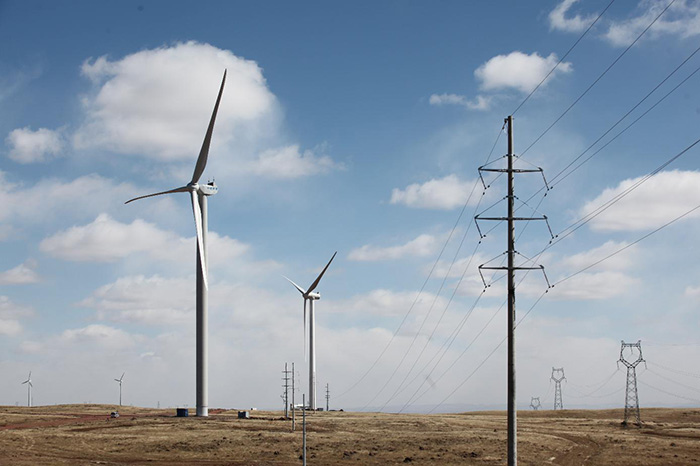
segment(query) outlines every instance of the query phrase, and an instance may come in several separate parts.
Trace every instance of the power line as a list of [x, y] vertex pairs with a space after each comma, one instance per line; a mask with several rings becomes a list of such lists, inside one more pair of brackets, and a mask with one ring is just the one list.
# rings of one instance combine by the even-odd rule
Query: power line
[[587, 34], [600, 19], [603, 15], [610, 7], [614, 2], [616, 0], [611, 0], [609, 4], [605, 8], [588, 27], [581, 35], [561, 58], [556, 64], [538, 84], [518, 106], [511, 114], [513, 117], [516, 113], [542, 85], [563, 61], [573, 50], [578, 44]]
[[[459, 223], [472, 197], [477, 185], [478, 181], [476, 181], [470, 193], [461, 210], [457, 220], [422, 286], [418, 294], [387, 344], [376, 359], [357, 381], [337, 396], [339, 398], [348, 393], [360, 384], [369, 374], [373, 370], [389, 348], [415, 306], [418, 299], [424, 290], [428, 282], [441, 258], [444, 251]], [[485, 163], [489, 162], [502, 134], [505, 127], [505, 122], [499, 131], [488, 155]]]
[[593, 88], [607, 73], [641, 38], [656, 22], [668, 9], [676, 0], [672, 0], [637, 37], [592, 83], [586, 89], [557, 119], [542, 133], [520, 154], [523, 155], [541, 139], [546, 134]]

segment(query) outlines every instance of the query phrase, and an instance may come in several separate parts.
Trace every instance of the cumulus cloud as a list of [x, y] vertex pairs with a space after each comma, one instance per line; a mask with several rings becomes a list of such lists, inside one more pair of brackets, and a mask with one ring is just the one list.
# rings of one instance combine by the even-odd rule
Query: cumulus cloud
[[550, 30], [558, 30], [566, 32], [583, 32], [595, 19], [596, 15], [583, 16], [579, 14], [566, 18], [567, 14], [574, 4], [580, 0], [564, 0], [549, 13]]
[[83, 346], [86, 350], [96, 346], [115, 350], [127, 348], [135, 346], [138, 340], [132, 335], [120, 329], [100, 324], [93, 324], [82, 328], [72, 329], [65, 330], [60, 336], [59, 341], [64, 344], [78, 344]]
[[[558, 62], [557, 56], [553, 53], [545, 58], [535, 52], [529, 55], [519, 51], [514, 51], [507, 55], [498, 55], [490, 59], [475, 70], [474, 75], [480, 83], [480, 88], [485, 91], [490, 91], [508, 89], [515, 89], [523, 93], [529, 92], [538, 85]], [[571, 62], [562, 62], [549, 77], [545, 84], [558, 75], [571, 72], [573, 68]]]
[[116, 282], [100, 287], [89, 297], [79, 303], [81, 306], [97, 310], [97, 319], [119, 322], [138, 323], [150, 325], [177, 325], [192, 321], [195, 303], [192, 298], [195, 286], [194, 281], [188, 278], [174, 278], [168, 279], [158, 276], [147, 277], [140, 275], [120, 278]]
[[[409, 207], [448, 210], [462, 206], [467, 199], [474, 185], [474, 181], [462, 181], [456, 175], [452, 174], [439, 179], [432, 179], [422, 184], [412, 184], [403, 189], [393, 188], [390, 203], [393, 204], [402, 204]], [[473, 196], [473, 205], [478, 201], [478, 196]]]
[[[664, 36], [677, 36], [684, 39], [700, 35], [700, 2], [692, 0], [678, 0], [659, 18], [645, 36], [652, 39]], [[654, 20], [669, 3], [664, 0], [645, 0], [639, 3], [634, 16], [622, 21], [612, 21], [604, 36], [613, 46], [627, 46]]]
[[[434, 294], [424, 292], [420, 294], [414, 291], [394, 291], [386, 289], [376, 289], [350, 298], [346, 300], [329, 301], [323, 312], [338, 313], [342, 312], [350, 316], [360, 316], [365, 317], [370, 316], [395, 317], [404, 316], [410, 307], [414, 306], [417, 314], [423, 313], [427, 308], [426, 306], [431, 305], [436, 298]], [[439, 297], [435, 303], [435, 308], [441, 309], [447, 305], [447, 299]]]
[[555, 285], [548, 293], [552, 299], [571, 300], [599, 300], [608, 299], [629, 293], [631, 288], [639, 284], [639, 280], [629, 276], [625, 273], [613, 271], [603, 271], [605, 272], [587, 273], [581, 273], [566, 281]]
[[477, 95], [474, 99], [468, 99], [466, 96], [454, 94], [448, 94], [432, 94], [429, 99], [429, 103], [436, 106], [447, 105], [455, 105], [464, 107], [471, 110], [489, 110], [492, 99], [493, 98], [490, 96]]
[[[655, 228], [681, 215], [700, 204], [700, 172], [673, 170], [656, 174], [602, 213], [591, 220], [589, 224], [593, 230], [604, 231], [635, 231]], [[615, 198], [639, 182], [644, 177], [639, 177], [622, 181], [615, 187], [606, 189], [594, 199], [586, 203], [580, 211], [582, 217], [592, 213], [599, 207]], [[700, 211], [687, 216], [686, 219], [700, 217]]]
[[[568, 256], [557, 262], [557, 266], [562, 266], [574, 271], [587, 267], [599, 261], [604, 259], [611, 254], [626, 247], [630, 243], [610, 240], [602, 245], [586, 251]], [[635, 245], [624, 250], [624, 252], [617, 254], [601, 263], [600, 267], [606, 270], [624, 270], [629, 268], [633, 263], [638, 252]]]
[[16, 304], [9, 297], [0, 295], [0, 335], [14, 336], [20, 334], [23, 330], [20, 319], [33, 315], [34, 311], [30, 308]]
[[[107, 214], [100, 214], [94, 221], [86, 225], [72, 227], [45, 239], [40, 244], [40, 249], [46, 253], [61, 259], [80, 262], [113, 262], [136, 253], [145, 253], [155, 259], [163, 261], [180, 261], [184, 258], [191, 258], [194, 247], [194, 237], [186, 238], [181, 237], [172, 232], [162, 230], [154, 224], [138, 219], [128, 224], [116, 221]], [[227, 236], [221, 236], [214, 232], [208, 232], [208, 249], [218, 251], [211, 257], [210, 266], [228, 262], [248, 251], [249, 246]]]
[[437, 246], [437, 239], [434, 235], [423, 234], [404, 244], [398, 246], [380, 247], [369, 245], [364, 245], [351, 251], [348, 255], [348, 259], [354, 261], [373, 261], [394, 260], [403, 258], [409, 256], [415, 256], [422, 257], [430, 255], [434, 252]]
[[0, 285], [28, 284], [40, 282], [40, 278], [35, 269], [37, 264], [35, 260], [29, 260], [9, 270], [0, 273]]
[[8, 154], [9, 158], [19, 163], [26, 164], [46, 161], [56, 157], [61, 154], [64, 146], [64, 142], [63, 137], [60, 131], [43, 128], [33, 131], [28, 127], [16, 129], [10, 132], [6, 139], [6, 142], [10, 149]]
[[[82, 218], [95, 215], [99, 212], [114, 206], [114, 199], [128, 199], [134, 192], [133, 186], [125, 183], [116, 183], [112, 180], [93, 174], [80, 177], [68, 182], [52, 178], [43, 179], [33, 186], [26, 187], [8, 180], [4, 172], [0, 172], [0, 219], [5, 223], [14, 223], [22, 221], [31, 222], [45, 222], [59, 218]], [[79, 201], [79, 208], [75, 207]]]
[[126, 154], [138, 154], [163, 160], [190, 159], [198, 153], [212, 110], [224, 69], [228, 70], [226, 85], [216, 122], [216, 136], [211, 143], [213, 147], [225, 145], [252, 133], [258, 136], [273, 125], [278, 113], [276, 99], [268, 88], [260, 67], [253, 61], [241, 58], [228, 51], [197, 42], [187, 42], [150, 50], [144, 50], [113, 61], [106, 57], [85, 61], [81, 72], [98, 86], [96, 94], [83, 98], [87, 121], [76, 133], [74, 142], [78, 148], [101, 148]]
[[250, 171], [257, 175], [266, 177], [279, 179], [290, 178], [297, 178], [303, 176], [329, 172], [334, 169], [342, 168], [342, 165], [337, 164], [328, 155], [317, 155], [312, 150], [308, 150], [301, 152], [298, 145], [291, 145], [279, 148], [267, 150], [261, 153], [250, 165]]

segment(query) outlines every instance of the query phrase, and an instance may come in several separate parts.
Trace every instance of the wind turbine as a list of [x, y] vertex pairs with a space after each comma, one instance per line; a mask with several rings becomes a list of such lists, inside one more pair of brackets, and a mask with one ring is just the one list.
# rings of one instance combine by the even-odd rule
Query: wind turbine
[[208, 345], [207, 341], [208, 329], [208, 289], [207, 266], [207, 250], [206, 243], [208, 226], [207, 215], [207, 197], [217, 193], [218, 188], [213, 181], [206, 184], [199, 184], [199, 180], [206, 166], [212, 134], [226, 78], [226, 70], [223, 77], [217, 99], [196, 164], [192, 178], [186, 186], [130, 199], [126, 204], [136, 200], [166, 194], [185, 192], [190, 192], [195, 223], [197, 240], [196, 317], [196, 412], [197, 416], [208, 416]]
[[119, 383], [119, 406], [122, 406], [122, 383], [125, 372], [124, 372], [119, 379], [117, 379], [115, 378], [114, 380]]
[[309, 339], [309, 409], [316, 410], [316, 374], [315, 351], [315, 340], [314, 336], [315, 332], [314, 301], [320, 299], [320, 293], [314, 291], [326, 271], [336, 255], [336, 251], [322, 271], [306, 291], [288, 278], [284, 277], [300, 292], [304, 300], [304, 324], [305, 350], [306, 348], [306, 323], [307, 319], [306, 306], [306, 302], [309, 301]]
[[30, 370], [28, 377], [29, 378], [20, 384], [27, 384], [28, 392], [28, 402], [27, 406], [30, 407], [32, 406], [31, 401], [31, 392], [33, 385], [31, 379], [31, 372]]

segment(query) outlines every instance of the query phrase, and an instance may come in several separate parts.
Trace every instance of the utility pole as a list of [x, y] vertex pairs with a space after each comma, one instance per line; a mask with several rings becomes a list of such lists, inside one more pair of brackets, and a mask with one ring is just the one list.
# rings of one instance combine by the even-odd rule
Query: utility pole
[[327, 382], [326, 387], [326, 396], [325, 394], [326, 402], [326, 411], [329, 411], [329, 404], [330, 394], [329, 389], [329, 385]]
[[284, 381], [283, 388], [284, 386], [284, 395], [283, 397], [284, 401], [284, 415], [285, 419], [288, 419], [288, 407], [289, 403], [288, 402], [289, 376], [289, 372], [287, 369], [288, 365], [285, 361], [285, 368], [283, 372], [283, 376], [282, 380]]
[[539, 397], [532, 397], [531, 400], [530, 407], [534, 410], [536, 411], [537, 410], [541, 407], [541, 403]]
[[[566, 379], [563, 367], [555, 369], [553, 366], [552, 371], [551, 380], [555, 381], [555, 391], [554, 406], [554, 410], [562, 410], [563, 408], [561, 382]], [[555, 378], [555, 373], [561, 376], [557, 375]]]
[[507, 195], [508, 213], [507, 217], [484, 217], [480, 214], [475, 217], [475, 222], [482, 238], [484, 237], [478, 225], [478, 220], [507, 221], [507, 253], [508, 263], [507, 267], [493, 267], [483, 264], [478, 267], [486, 288], [490, 286], [486, 283], [481, 270], [507, 270], [508, 314], [507, 320], [508, 352], [507, 372], [508, 386], [508, 418], [507, 422], [508, 442], [508, 466], [517, 466], [517, 422], [516, 399], [515, 338], [515, 270], [531, 270], [538, 269], [544, 271], [544, 266], [528, 267], [516, 267], [514, 263], [515, 253], [515, 234], [514, 221], [543, 220], [547, 223], [547, 217], [514, 217], [514, 210], [515, 198], [514, 191], [514, 174], [537, 172], [541, 173], [544, 179], [543, 169], [539, 168], [533, 169], [516, 169], [513, 165], [515, 155], [513, 145], [513, 119], [512, 115], [505, 118], [505, 124], [508, 129], [508, 143], [507, 168], [486, 168], [489, 164], [479, 167], [480, 177], [485, 188], [487, 187], [483, 179], [483, 172], [507, 173]]
[[[641, 339], [636, 343], [626, 343], [622, 341], [621, 346], [620, 357], [618, 363], [622, 362], [627, 368], [626, 386], [625, 395], [625, 408], [623, 425], [627, 427], [630, 414], [634, 413], [637, 426], [641, 427], [640, 411], [638, 397], [636, 371], [636, 367], [639, 363], [644, 362], [646, 367], [646, 361], [642, 358]], [[629, 361], [625, 358], [624, 353], [625, 348], [630, 348], [630, 356], [634, 356], [635, 348], [637, 351], [637, 359], [633, 361]]]
[[295, 371], [294, 362], [292, 364], [292, 431], [295, 431], [295, 413], [296, 409], [295, 400], [295, 379], [296, 375]]
[[306, 426], [305, 415], [306, 411], [305, 398], [305, 394], [303, 394], [303, 406], [304, 406], [302, 410], [302, 422], [303, 430], [302, 434], [303, 440], [303, 447], [302, 454], [303, 462], [303, 466], [307, 466], [306, 455]]

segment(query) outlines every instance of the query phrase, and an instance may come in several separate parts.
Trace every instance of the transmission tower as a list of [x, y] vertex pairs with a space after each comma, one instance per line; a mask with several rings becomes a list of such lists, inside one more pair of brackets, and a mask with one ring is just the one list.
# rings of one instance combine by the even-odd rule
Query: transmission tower
[[[629, 418], [633, 412], [635, 414], [636, 425], [641, 427], [640, 411], [639, 406], [636, 371], [636, 367], [639, 363], [644, 362], [646, 367], [646, 361], [642, 358], [641, 339], [636, 343], [629, 343], [621, 342], [621, 347], [620, 356], [618, 363], [622, 362], [627, 368], [626, 386], [625, 395], [625, 408], [623, 425], [627, 427]], [[629, 357], [634, 357], [635, 349], [637, 350], [637, 359], [633, 361], [626, 359], [624, 352], [625, 348], [629, 348]]]
[[284, 414], [286, 420], [288, 417], [288, 412], [289, 402], [288, 398], [289, 384], [289, 379], [290, 381], [289, 374], [292, 372], [288, 370], [288, 363], [285, 363], [285, 368], [283, 372], [283, 376], [282, 380], [284, 381], [283, 388], [284, 386], [284, 392], [282, 397], [284, 401]]
[[494, 267], [483, 264], [478, 267], [485, 289], [489, 287], [483, 276], [482, 270], [506, 270], [508, 279], [507, 287], [508, 291], [508, 316], [507, 320], [508, 354], [508, 465], [513, 466], [517, 465], [517, 428], [516, 395], [515, 348], [515, 270], [541, 270], [544, 274], [544, 267], [540, 265], [531, 267], [515, 266], [515, 255], [518, 254], [515, 248], [515, 221], [523, 221], [542, 220], [548, 223], [546, 216], [534, 217], [514, 217], [516, 197], [514, 193], [514, 175], [526, 173], [541, 173], [547, 189], [548, 189], [542, 168], [528, 169], [514, 168], [514, 159], [518, 157], [514, 154], [513, 143], [513, 119], [512, 115], [505, 119], [505, 124], [508, 128], [508, 143], [507, 164], [507, 168], [488, 168], [489, 164], [479, 167], [479, 174], [485, 189], [488, 187], [484, 181], [483, 172], [507, 173], [507, 200], [508, 208], [507, 217], [491, 217], [480, 214], [475, 216], [475, 223], [481, 237], [484, 237], [478, 224], [478, 220], [507, 221], [507, 252], [508, 262], [507, 267]]
[[533, 410], [537, 410], [541, 407], [541, 403], [539, 397], [532, 397], [531, 400], [530, 406]]
[[[555, 381], [555, 391], [554, 406], [554, 410], [562, 410], [563, 408], [561, 382], [566, 379], [563, 367], [558, 369], [553, 367], [552, 370], [551, 380]], [[559, 374], [555, 378], [555, 374]]]

